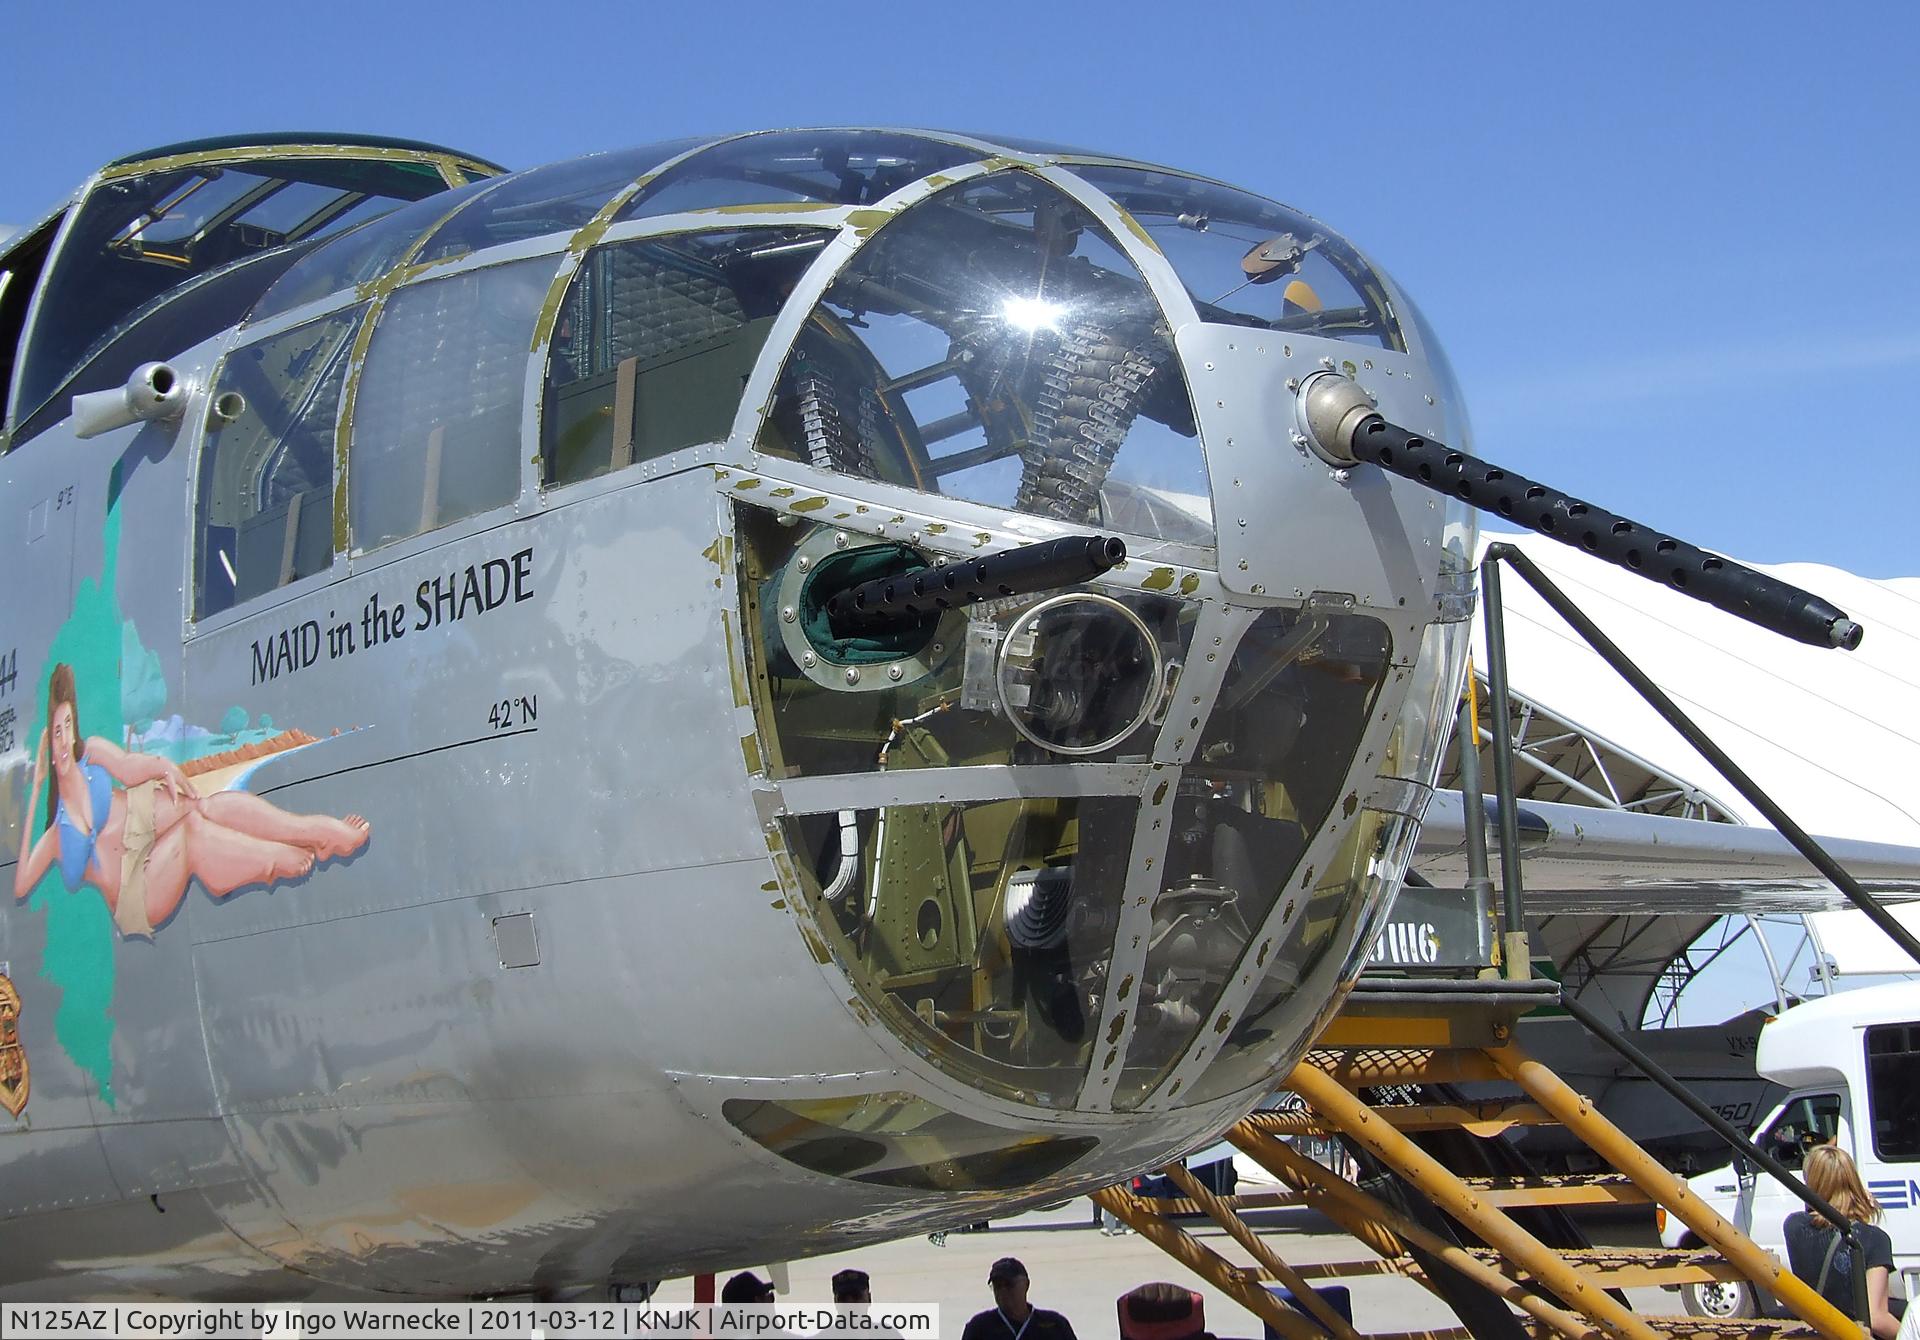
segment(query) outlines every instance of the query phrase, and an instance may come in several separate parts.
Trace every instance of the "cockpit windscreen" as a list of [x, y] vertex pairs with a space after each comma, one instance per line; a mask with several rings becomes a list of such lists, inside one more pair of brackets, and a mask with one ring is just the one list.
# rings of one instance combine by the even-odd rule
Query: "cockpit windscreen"
[[441, 175], [428, 164], [368, 159], [279, 158], [235, 164], [203, 164], [150, 171], [103, 181], [87, 195], [45, 282], [31, 338], [26, 342], [17, 407], [24, 416], [52, 399], [90, 355], [156, 299], [218, 269], [281, 247], [319, 239], [446, 187]]

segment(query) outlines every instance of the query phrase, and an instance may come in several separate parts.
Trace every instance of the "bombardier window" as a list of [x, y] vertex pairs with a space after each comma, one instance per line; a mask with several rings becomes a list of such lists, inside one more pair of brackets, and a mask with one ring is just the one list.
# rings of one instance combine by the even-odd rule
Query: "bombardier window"
[[563, 303], [550, 346], [542, 454], [548, 483], [570, 483], [728, 435], [749, 375], [787, 292], [833, 234], [824, 230], [760, 229], [671, 236], [599, 247], [585, 258]]
[[1212, 507], [1191, 401], [1164, 316], [1144, 280], [1113, 239], [1073, 200], [1032, 174], [1011, 171], [966, 182], [919, 204], [880, 231], [831, 286], [807, 321], [779, 382], [777, 398], [758, 449], [830, 469], [971, 501], [1200, 546], [1213, 544]]
[[988, 1090], [1062, 1108], [1072, 1106], [1100, 1038], [1099, 1017], [1113, 960], [1128, 858], [1139, 811], [1137, 799], [1086, 797], [899, 806], [785, 819], [784, 836], [801, 864], [809, 911], [856, 988], [890, 1027], [935, 1064]]
[[199, 464], [195, 611], [201, 618], [328, 568], [332, 559], [334, 468], [338, 405], [353, 334], [365, 310], [364, 305], [235, 350], [224, 361], [215, 383], [216, 401], [238, 411], [237, 416], [210, 431]]
[[[1366, 616], [1278, 610], [1263, 612], [1234, 649], [1219, 697], [1202, 729], [1196, 760], [1179, 782], [1170, 823], [1173, 828], [1141, 984], [1138, 1022], [1115, 1099], [1117, 1107], [1129, 1107], [1147, 1096], [1209, 1018], [1237, 968], [1241, 953], [1286, 893], [1301, 892], [1293, 877], [1312, 835], [1328, 822], [1388, 667], [1391, 641], [1385, 624]], [[1342, 906], [1350, 893], [1344, 879], [1327, 881]]]
[[1356, 956], [1343, 963], [1331, 955], [1337, 946], [1352, 945], [1352, 955], [1363, 956], [1370, 947], [1357, 922], [1380, 905], [1381, 884], [1396, 884], [1410, 852], [1412, 821], [1402, 816], [1364, 808], [1331, 860], [1321, 869], [1311, 866], [1286, 889], [1293, 906], [1277, 948], [1268, 960], [1260, 984], [1223, 1039], [1209, 1029], [1199, 1030], [1197, 1045], [1215, 1049], [1207, 1068], [1180, 1101], [1203, 1104], [1272, 1080], [1274, 1057], [1299, 1054], [1325, 1020], [1299, 1008], [1302, 1000], [1329, 1000], [1340, 981], [1350, 980], [1361, 964]]
[[519, 491], [523, 402], [533, 325], [559, 262], [548, 256], [421, 282], [399, 289], [379, 316], [355, 402], [349, 473], [349, 505], [353, 546], [363, 551], [513, 502]]

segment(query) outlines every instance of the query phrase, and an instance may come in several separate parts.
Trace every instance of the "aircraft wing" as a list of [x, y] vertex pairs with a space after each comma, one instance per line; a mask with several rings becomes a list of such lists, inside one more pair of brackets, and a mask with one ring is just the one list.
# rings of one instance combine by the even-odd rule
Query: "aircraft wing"
[[[1817, 874], [1777, 831], [1770, 828], [1651, 815], [1630, 811], [1526, 800], [1519, 807], [1527, 908], [1530, 914], [1644, 914], [1804, 913], [1851, 906], [1837, 889]], [[1816, 836], [1832, 857], [1876, 896], [1890, 902], [1920, 899], [1920, 848]], [[1462, 888], [1467, 876], [1463, 798], [1457, 790], [1435, 792], [1412, 863], [1413, 869], [1440, 888]], [[1497, 869], [1497, 819], [1488, 798], [1488, 842]]]

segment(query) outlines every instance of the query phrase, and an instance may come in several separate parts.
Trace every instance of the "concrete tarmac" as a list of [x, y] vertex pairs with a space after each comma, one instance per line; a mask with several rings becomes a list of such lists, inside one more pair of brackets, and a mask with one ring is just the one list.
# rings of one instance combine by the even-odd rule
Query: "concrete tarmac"
[[[968, 1318], [993, 1304], [986, 1280], [990, 1264], [1001, 1256], [1017, 1256], [1029, 1270], [1033, 1303], [1065, 1314], [1082, 1340], [1113, 1340], [1117, 1335], [1116, 1299], [1133, 1287], [1154, 1280], [1170, 1281], [1203, 1293], [1208, 1327], [1218, 1337], [1262, 1337], [1263, 1327], [1253, 1315], [1138, 1236], [1106, 1237], [1094, 1225], [1092, 1203], [1082, 1198], [1060, 1208], [995, 1222], [985, 1232], [951, 1233], [939, 1247], [923, 1236], [790, 1264], [790, 1292], [779, 1301], [830, 1303], [832, 1274], [851, 1266], [869, 1272], [876, 1305], [938, 1303], [942, 1336], [958, 1338]], [[1365, 1275], [1336, 1281], [1352, 1289], [1355, 1326], [1362, 1333], [1441, 1329], [1460, 1325], [1453, 1313], [1423, 1286], [1398, 1275]], [[1304, 1208], [1256, 1212], [1247, 1217], [1283, 1260], [1296, 1264], [1373, 1259], [1370, 1252], [1317, 1214]], [[1651, 1216], [1581, 1221], [1597, 1245], [1653, 1245]], [[1249, 1264], [1246, 1251], [1204, 1217], [1177, 1220], [1192, 1235], [1231, 1262]], [[1626, 1291], [1634, 1310], [1672, 1315], [1682, 1311], [1678, 1292], [1648, 1287]], [[692, 1281], [678, 1280], [663, 1284], [657, 1299], [668, 1305], [692, 1301]]]

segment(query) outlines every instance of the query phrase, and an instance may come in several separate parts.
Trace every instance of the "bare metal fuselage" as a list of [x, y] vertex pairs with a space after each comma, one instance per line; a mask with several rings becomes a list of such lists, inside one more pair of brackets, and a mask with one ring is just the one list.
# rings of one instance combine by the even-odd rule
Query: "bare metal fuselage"
[[[135, 424], [87, 441], [56, 425], [0, 457], [0, 561], [7, 571], [0, 708], [14, 712], [0, 808], [9, 859], [20, 842], [53, 664], [75, 663], [81, 737], [146, 740], [160, 723], [313, 737], [234, 764], [221, 784], [295, 815], [365, 818], [365, 845], [215, 898], [198, 882], [152, 935], [127, 934], [94, 884], [48, 879], [0, 913], [0, 968], [16, 987], [32, 1092], [18, 1119], [0, 1118], [0, 1296], [284, 1296], [349, 1289], [443, 1298], [633, 1282], [842, 1248], [1087, 1191], [1197, 1145], [1249, 1107], [1336, 999], [1425, 801], [1420, 773], [1444, 722], [1405, 706], [1419, 681], [1458, 679], [1453, 632], [1435, 621], [1445, 510], [1381, 475], [1348, 481], [1287, 443], [1288, 377], [1352, 351], [1329, 337], [1273, 335], [1195, 320], [1150, 245], [1113, 226], [1166, 305], [1211, 475], [1219, 557], [1130, 538], [1133, 558], [1086, 588], [1128, 598], [1170, 591], [1190, 604], [1175, 698], [1119, 757], [821, 775], [781, 753], [780, 712], [742, 528], [898, 542], [956, 560], [1074, 531], [1071, 525], [756, 452], [785, 358], [815, 298], [878, 228], [946, 185], [921, 183], [870, 209], [810, 214], [837, 231], [766, 336], [728, 437], [559, 488], [543, 474], [539, 394], [521, 402], [519, 483], [511, 503], [368, 550], [343, 543], [325, 571], [209, 616], [196, 615], [196, 510], [212, 389], [245, 336], [225, 331], [172, 359], [196, 396], [181, 421]], [[1302, 835], [1297, 878], [1247, 930], [1241, 961], [1143, 1099], [1100, 1070], [1145, 1026], [1130, 1013], [1154, 936], [1155, 861], [1125, 876], [1110, 980], [1089, 990], [1085, 1087], [1061, 1100], [966, 1080], [972, 1061], [918, 1038], [824, 920], [820, 865], [796, 850], [799, 816], [977, 805], [1030, 796], [1122, 795], [1142, 807], [1134, 842], [1170, 823], [1233, 641], [1263, 611], [1344, 602], [1388, 628], [1392, 650], [1323, 824]], [[1084, 1153], [1021, 1184], [856, 1180], [781, 1155], [738, 1116], [741, 1104], [852, 1103], [882, 1092], [1020, 1140], [1084, 1141]], [[1267, 958], [1303, 936], [1321, 937], [1249, 1082], [1207, 1093], [1208, 1052], [1262, 987]], [[1376, 391], [1402, 422], [1420, 422], [1446, 390], [1424, 355], [1380, 351]], [[1393, 849], [1365, 850], [1316, 912], [1314, 883], [1366, 815], [1392, 816]], [[564, 277], [579, 257], [559, 235], [517, 248]], [[114, 672], [123, 713], [89, 710]], [[528, 386], [541, 384], [550, 346], [527, 352]], [[1059, 170], [1003, 157], [981, 171]], [[1014, 1046], [989, 1023], [978, 1047]], [[896, 971], [884, 991], [922, 990]]]

